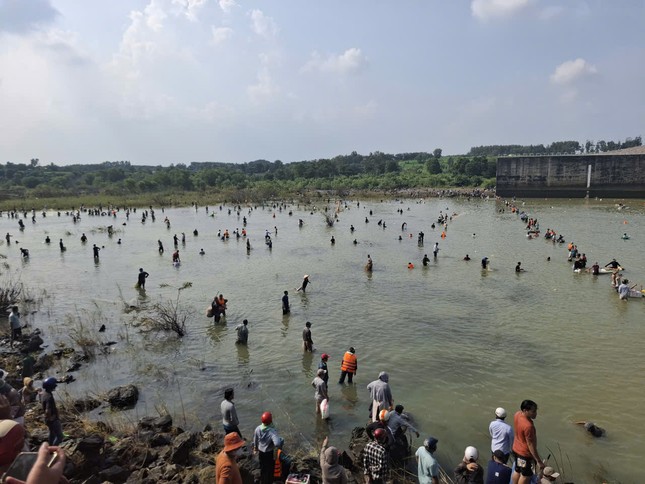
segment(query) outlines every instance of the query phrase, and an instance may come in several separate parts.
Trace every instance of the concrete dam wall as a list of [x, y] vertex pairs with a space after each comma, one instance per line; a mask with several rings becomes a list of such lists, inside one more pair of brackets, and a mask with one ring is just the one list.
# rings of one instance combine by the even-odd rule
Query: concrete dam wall
[[645, 198], [645, 154], [600, 154], [592, 155], [523, 156], [497, 158], [496, 195], [507, 197], [516, 196], [521, 197], [584, 198], [587, 194], [592, 197], [631, 198]]

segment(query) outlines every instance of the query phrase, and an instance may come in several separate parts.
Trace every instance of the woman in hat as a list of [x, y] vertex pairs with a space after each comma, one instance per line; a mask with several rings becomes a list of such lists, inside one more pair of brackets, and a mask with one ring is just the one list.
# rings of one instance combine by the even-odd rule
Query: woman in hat
[[236, 431], [226, 434], [224, 441], [224, 449], [217, 455], [216, 462], [216, 484], [242, 484], [242, 480], [239, 468], [236, 461], [242, 455], [245, 442]]

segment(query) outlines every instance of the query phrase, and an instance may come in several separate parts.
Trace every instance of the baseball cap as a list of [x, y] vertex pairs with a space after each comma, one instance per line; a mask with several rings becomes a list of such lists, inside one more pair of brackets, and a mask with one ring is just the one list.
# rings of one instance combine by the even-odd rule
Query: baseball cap
[[555, 469], [551, 467], [548, 466], [544, 468], [543, 472], [544, 476], [556, 478], [560, 476], [561, 475], [557, 472], [555, 472]]
[[501, 407], [497, 407], [495, 411], [495, 415], [499, 418], [505, 418], [507, 415], [507, 413], [505, 409]]
[[469, 446], [465, 449], [464, 460], [468, 461], [473, 460], [477, 460], [478, 458], [478, 451], [475, 447], [471, 446]]

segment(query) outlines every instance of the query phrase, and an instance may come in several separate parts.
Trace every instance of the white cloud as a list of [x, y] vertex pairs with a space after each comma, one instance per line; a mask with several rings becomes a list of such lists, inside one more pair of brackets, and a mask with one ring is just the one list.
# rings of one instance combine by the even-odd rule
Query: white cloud
[[353, 73], [361, 71], [367, 64], [367, 59], [362, 52], [360, 48], [353, 47], [348, 49], [340, 55], [336, 55], [330, 54], [325, 58], [317, 52], [313, 52], [310, 59], [301, 70], [303, 72], [318, 71], [345, 74]]
[[550, 77], [551, 83], [562, 85], [568, 85], [573, 83], [580, 79], [591, 76], [597, 73], [597, 68], [582, 58], [578, 58], [574, 60], [564, 62], [556, 67], [555, 71]]
[[235, 0], [219, 0], [219, 5], [222, 11], [226, 13], [230, 13], [231, 11], [237, 4]]
[[145, 21], [147, 26], [153, 31], [158, 32], [163, 28], [163, 22], [167, 17], [167, 15], [157, 0], [151, 0], [149, 4], [145, 7], [144, 11]]
[[271, 57], [267, 54], [263, 53], [259, 55], [261, 65], [257, 77], [257, 83], [248, 87], [247, 89], [247, 93], [251, 101], [256, 104], [260, 103], [271, 98], [279, 92], [279, 90], [272, 78], [270, 72]]
[[231, 37], [233, 33], [233, 29], [228, 27], [219, 27], [217, 28], [213, 26], [211, 27], [212, 33], [212, 42], [216, 45], [223, 43]]
[[517, 13], [525, 9], [533, 4], [534, 0], [472, 0], [471, 5], [471, 13], [477, 18], [484, 21], [494, 18], [507, 17]]
[[258, 9], [253, 9], [250, 14], [252, 21], [252, 28], [254, 32], [258, 35], [265, 37], [272, 37], [276, 35], [278, 30], [277, 26], [273, 18], [266, 16], [262, 11]]
[[206, 2], [206, 0], [172, 0], [172, 3], [181, 7], [183, 13], [189, 20], [193, 21], [197, 21], [197, 12]]

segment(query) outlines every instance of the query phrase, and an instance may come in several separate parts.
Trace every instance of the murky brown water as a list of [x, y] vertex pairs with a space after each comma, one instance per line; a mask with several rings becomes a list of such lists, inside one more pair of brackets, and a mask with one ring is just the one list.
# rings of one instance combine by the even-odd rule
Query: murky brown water
[[[16, 220], [0, 218], [0, 233], [10, 232], [32, 255], [22, 262], [16, 244], [0, 246], [14, 278], [21, 278], [32, 297], [43, 298], [39, 310], [25, 319], [44, 330], [49, 344], [67, 340], [82, 319], [92, 334], [105, 321], [108, 330], [101, 338], [118, 342], [110, 354], [81, 369], [76, 383], [59, 389], [72, 395], [102, 391], [132, 381], [143, 391], [137, 408], [122, 415], [131, 421], [167, 408], [181, 424], [185, 415], [189, 425], [218, 424], [223, 388], [234, 385], [242, 430], [249, 437], [263, 410], [272, 410], [277, 426], [292, 444], [315, 444], [328, 432], [335, 444], [344, 447], [352, 427], [366, 423], [368, 398], [365, 387], [382, 370], [388, 370], [395, 400], [414, 416], [422, 433], [439, 437], [439, 460], [450, 473], [467, 445], [476, 445], [484, 456], [489, 448], [487, 429], [495, 407], [504, 406], [511, 416], [524, 398], [536, 400], [541, 408], [536, 422], [540, 452], [575, 482], [637, 482], [645, 446], [639, 408], [645, 394], [641, 346], [645, 335], [644, 300], [621, 302], [609, 287], [609, 276], [574, 275], [566, 259], [566, 248], [539, 239], [527, 240], [522, 224], [496, 202], [446, 200], [350, 204], [333, 228], [326, 227], [321, 214], [293, 207], [293, 217], [285, 211], [243, 209], [241, 217], [216, 209], [212, 218], [204, 208], [157, 210], [157, 222], [140, 223], [140, 209], [126, 222], [123, 212], [115, 218], [83, 216], [79, 224], [51, 212], [19, 233]], [[610, 203], [591, 201], [530, 201], [524, 208], [539, 219], [543, 232], [549, 226], [575, 242], [590, 260], [605, 264], [614, 256], [628, 269], [625, 275], [634, 282], [645, 283], [642, 248], [645, 237], [643, 202], [631, 201], [632, 209], [620, 212]], [[143, 306], [177, 296], [177, 289], [188, 281], [193, 286], [181, 292], [181, 303], [189, 312], [187, 336], [179, 342], [142, 335], [130, 324], [143, 313], [124, 313], [121, 300], [139, 300]], [[360, 367], [353, 387], [330, 385], [332, 420], [325, 425], [313, 415], [313, 390], [310, 386], [321, 352], [330, 353], [331, 382], [335, 381], [343, 352], [351, 345], [356, 347]], [[229, 298], [228, 323], [216, 327], [203, 314], [216, 291]], [[241, 228], [244, 214], [253, 250], [247, 255], [244, 240], [217, 241], [217, 230]], [[607, 437], [596, 441], [571, 422], [588, 419], [607, 429]], [[431, 226], [441, 211], [457, 212], [443, 241]], [[170, 262], [173, 234], [186, 233], [186, 246], [179, 245], [183, 265], [175, 269]], [[305, 321], [311, 321], [316, 353], [302, 355], [301, 334]], [[251, 338], [248, 348], [235, 346], [235, 325], [248, 318]], [[151, 273], [144, 298], [133, 288], [139, 266]], [[289, 289], [293, 311], [288, 318], [281, 315], [280, 297]], [[435, 241], [440, 241], [439, 259], [422, 268], [423, 253], [430, 254]], [[264, 232], [278, 226], [271, 252], [264, 246]], [[294, 292], [306, 272], [312, 280], [306, 295]], [[368, 253], [375, 261], [372, 275], [362, 270]], [[92, 259], [92, 243], [103, 247], [98, 264]], [[488, 255], [492, 271], [482, 273], [479, 260]], [[416, 233], [425, 231], [425, 248], [417, 247]], [[117, 231], [112, 238], [100, 230], [111, 223]], [[157, 238], [162, 240], [167, 251], [161, 257], [157, 250]], [[527, 271], [518, 275], [513, 270], [518, 260]], [[57, 242], [62, 237], [68, 250], [61, 254]], [[90, 238], [85, 246], [79, 240], [82, 231]], [[169, 231], [162, 222], [165, 215], [172, 221]], [[386, 230], [377, 225], [379, 218], [387, 222]], [[620, 240], [623, 232], [630, 233], [630, 241]], [[48, 233], [53, 244], [42, 243]], [[461, 261], [467, 252], [473, 260]]]

